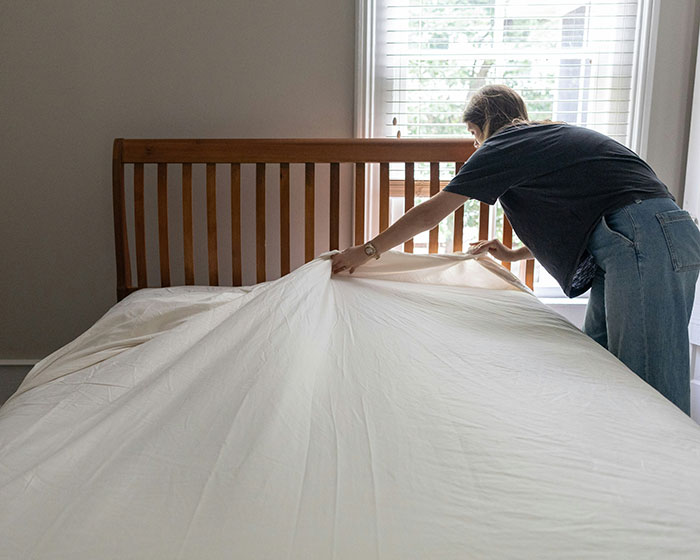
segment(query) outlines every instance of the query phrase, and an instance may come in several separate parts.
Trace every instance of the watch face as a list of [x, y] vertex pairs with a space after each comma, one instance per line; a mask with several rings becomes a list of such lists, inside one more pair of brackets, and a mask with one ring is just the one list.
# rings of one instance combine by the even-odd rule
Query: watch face
[[370, 256], [374, 255], [376, 251], [373, 247], [368, 245], [364, 247], [364, 251], [366, 254], [366, 255]]

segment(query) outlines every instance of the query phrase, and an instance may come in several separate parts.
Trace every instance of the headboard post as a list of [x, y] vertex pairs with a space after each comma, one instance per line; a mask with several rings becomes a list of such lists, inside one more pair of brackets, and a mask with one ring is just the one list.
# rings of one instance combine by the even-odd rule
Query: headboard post
[[113, 204], [115, 235], [115, 248], [117, 272], [117, 294], [118, 300], [124, 299], [129, 292], [131, 273], [126, 224], [126, 211], [124, 181], [123, 150], [123, 138], [116, 138], [113, 145], [113, 167], [112, 171], [113, 187]]

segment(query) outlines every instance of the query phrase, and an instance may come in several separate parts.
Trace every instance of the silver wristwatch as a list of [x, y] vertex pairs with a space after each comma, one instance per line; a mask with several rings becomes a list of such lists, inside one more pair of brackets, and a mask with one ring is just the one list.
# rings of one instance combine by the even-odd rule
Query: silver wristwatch
[[367, 242], [364, 246], [363, 248], [366, 255], [371, 257], [373, 256], [377, 260], [380, 256], [375, 245], [371, 242]]

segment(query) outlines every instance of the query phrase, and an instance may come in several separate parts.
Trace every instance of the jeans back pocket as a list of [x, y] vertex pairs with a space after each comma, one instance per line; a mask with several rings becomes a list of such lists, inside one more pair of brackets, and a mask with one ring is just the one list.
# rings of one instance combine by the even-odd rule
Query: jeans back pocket
[[688, 212], [684, 210], [673, 210], [657, 213], [656, 216], [662, 228], [671, 258], [674, 270], [680, 272], [700, 269], [700, 231]]

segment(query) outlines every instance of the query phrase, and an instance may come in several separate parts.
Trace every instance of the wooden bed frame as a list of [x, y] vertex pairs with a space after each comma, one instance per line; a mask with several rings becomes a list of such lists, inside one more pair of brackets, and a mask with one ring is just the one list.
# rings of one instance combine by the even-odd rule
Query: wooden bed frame
[[[415, 195], [436, 195], [444, 184], [439, 177], [439, 164], [444, 161], [455, 165], [455, 173], [474, 151], [473, 141], [466, 139], [120, 139], [113, 141], [113, 200], [117, 269], [117, 300], [142, 287], [170, 287], [167, 164], [180, 164], [182, 175], [183, 240], [185, 285], [194, 285], [194, 257], [192, 211], [192, 164], [206, 164], [206, 219], [209, 286], [219, 286], [216, 209], [216, 164], [230, 164], [232, 277], [234, 286], [241, 286], [241, 164], [255, 164], [255, 233], [257, 282], [266, 281], [265, 208], [266, 164], [279, 164], [281, 276], [290, 272], [290, 164], [303, 164], [305, 169], [305, 263], [314, 258], [315, 194], [315, 169], [317, 164], [330, 164], [330, 250], [346, 248], [339, 245], [340, 201], [340, 163], [352, 164], [354, 168], [354, 244], [364, 243], [364, 213], [366, 201], [366, 164], [379, 164], [379, 232], [389, 227], [390, 196], [404, 196], [406, 211], [413, 207]], [[157, 166], [157, 224], [161, 283], [157, 286], [149, 285], [146, 258], [144, 197], [144, 167], [147, 163]], [[137, 285], [133, 287], [127, 223], [125, 166], [133, 164], [134, 245], [136, 254]], [[463, 251], [463, 206], [454, 213], [453, 252]], [[489, 231], [489, 206], [480, 202], [479, 239], [487, 239]], [[430, 163], [430, 180], [419, 181], [414, 178], [415, 161]], [[405, 165], [405, 180], [390, 181], [389, 163], [400, 162]], [[524, 282], [532, 289], [535, 263], [530, 259], [521, 269]], [[429, 232], [429, 253], [438, 253], [438, 225]], [[512, 229], [504, 215], [503, 243], [512, 247]], [[404, 243], [404, 251], [413, 252], [413, 240]]]

